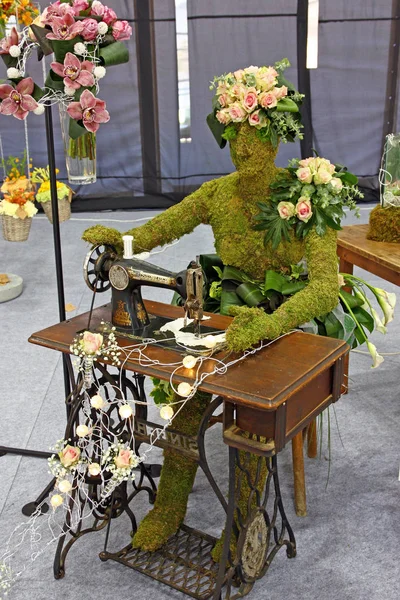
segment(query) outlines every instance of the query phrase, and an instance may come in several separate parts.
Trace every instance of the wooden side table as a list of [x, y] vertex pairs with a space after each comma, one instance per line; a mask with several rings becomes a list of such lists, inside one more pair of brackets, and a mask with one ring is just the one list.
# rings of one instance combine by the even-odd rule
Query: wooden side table
[[337, 252], [340, 260], [339, 272], [352, 274], [354, 265], [358, 266], [363, 269], [380, 277], [400, 287], [400, 244], [394, 243], [379, 242], [367, 239], [368, 224], [363, 225], [357, 225], [345, 226], [338, 234]]

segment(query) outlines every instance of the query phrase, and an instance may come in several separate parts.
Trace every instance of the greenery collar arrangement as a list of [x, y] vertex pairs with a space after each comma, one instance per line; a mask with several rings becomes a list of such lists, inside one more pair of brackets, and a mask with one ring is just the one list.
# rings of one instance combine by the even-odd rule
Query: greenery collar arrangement
[[311, 157], [303, 160], [295, 159], [290, 161], [287, 169], [278, 175], [275, 181], [270, 186], [271, 191], [268, 202], [259, 202], [260, 213], [255, 216], [256, 224], [253, 229], [266, 231], [264, 239], [265, 245], [271, 240], [273, 249], [276, 249], [282, 240], [290, 241], [290, 231], [294, 230], [296, 237], [302, 240], [313, 228], [320, 237], [325, 234], [327, 226], [337, 231], [341, 229], [340, 221], [344, 214], [344, 207], [357, 211], [355, 199], [364, 197], [357, 187], [358, 178], [341, 165], [335, 165], [325, 158]]
[[285, 142], [294, 141], [296, 137], [302, 139], [301, 129], [302, 129], [299, 107], [304, 96], [295, 90], [294, 86], [284, 78], [283, 71], [290, 66], [288, 59], [284, 59], [271, 66], [252, 66], [213, 78], [209, 89], [216, 91], [213, 100], [213, 111], [207, 116], [207, 122], [219, 146], [223, 148], [229, 140], [235, 139], [239, 125], [246, 122], [257, 130], [257, 136], [264, 141], [270, 141], [275, 148], [280, 141]]

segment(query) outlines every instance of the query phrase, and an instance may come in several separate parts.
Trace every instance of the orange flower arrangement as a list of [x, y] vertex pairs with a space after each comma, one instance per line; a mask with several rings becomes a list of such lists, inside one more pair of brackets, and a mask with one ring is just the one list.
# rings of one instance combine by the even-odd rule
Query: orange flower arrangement
[[0, 23], [0, 27], [5, 27], [8, 20], [13, 15], [17, 16], [19, 23], [25, 26], [29, 26], [39, 14], [39, 10], [33, 3], [31, 0], [3, 0], [1, 6]]
[[9, 193], [4, 194], [4, 198], [0, 203], [0, 214], [23, 220], [32, 216], [37, 213], [37, 209], [34, 204], [34, 199], [35, 195], [33, 191], [30, 191], [18, 188]]

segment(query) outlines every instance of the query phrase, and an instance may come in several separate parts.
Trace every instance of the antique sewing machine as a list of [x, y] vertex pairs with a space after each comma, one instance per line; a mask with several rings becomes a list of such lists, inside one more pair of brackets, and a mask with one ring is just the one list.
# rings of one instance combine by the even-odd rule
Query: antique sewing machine
[[[185, 331], [191, 331], [200, 337], [200, 324], [203, 317], [203, 272], [201, 268], [195, 261], [191, 262], [188, 268], [177, 273], [170, 272], [157, 266], [139, 259], [133, 255], [133, 236], [127, 235], [123, 237], [124, 247], [124, 253], [121, 259], [113, 247], [101, 245], [94, 248], [87, 255], [84, 262], [84, 278], [89, 288], [94, 292], [105, 292], [111, 288], [112, 294], [112, 324], [120, 334], [137, 339], [154, 338], [161, 340], [169, 336], [160, 334], [160, 328], [169, 319], [153, 316], [148, 314], [142, 298], [141, 290], [142, 286], [148, 286], [172, 290], [178, 293], [184, 301]], [[210, 333], [211, 329], [202, 326], [202, 334]]]

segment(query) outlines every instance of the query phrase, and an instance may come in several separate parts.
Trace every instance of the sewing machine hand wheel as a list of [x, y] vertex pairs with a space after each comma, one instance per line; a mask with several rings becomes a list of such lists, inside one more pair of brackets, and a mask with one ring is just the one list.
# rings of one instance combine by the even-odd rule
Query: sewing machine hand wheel
[[84, 279], [86, 283], [91, 291], [100, 293], [109, 290], [111, 286], [108, 275], [108, 266], [107, 264], [115, 258], [117, 254], [115, 248], [109, 245], [97, 245], [87, 254], [84, 261], [83, 270]]

